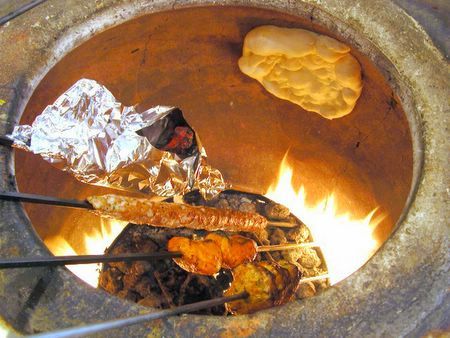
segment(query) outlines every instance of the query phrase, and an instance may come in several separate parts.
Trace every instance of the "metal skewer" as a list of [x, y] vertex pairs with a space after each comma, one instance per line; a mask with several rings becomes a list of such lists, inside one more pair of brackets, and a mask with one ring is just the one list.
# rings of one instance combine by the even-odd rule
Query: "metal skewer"
[[[41, 195], [31, 194], [16, 192], [0, 192], [0, 200], [16, 201], [21, 202], [33, 203], [60, 206], [93, 210], [93, 206], [89, 202], [80, 200], [64, 199], [58, 198]], [[291, 228], [299, 225], [295, 223], [283, 222], [279, 222], [269, 221], [267, 225], [277, 227], [287, 227]]]
[[246, 292], [244, 292], [239, 294], [231, 296], [217, 298], [185, 305], [174, 308], [126, 318], [107, 321], [101, 323], [91, 324], [55, 331], [28, 336], [28, 337], [41, 338], [58, 338], [77, 337], [102, 332], [108, 330], [126, 327], [127, 326], [133, 325], [147, 321], [169, 317], [175, 315], [191, 312], [224, 304], [225, 303], [246, 298], [250, 295]]
[[75, 265], [79, 264], [100, 263], [124, 261], [124, 262], [141, 261], [157, 260], [182, 257], [181, 252], [156, 252], [154, 253], [132, 253], [113, 255], [85, 255], [42, 257], [26, 257], [16, 258], [0, 259], [0, 269], [17, 268], [31, 267], [54, 266]]
[[13, 142], [13, 140], [9, 138], [4, 136], [0, 136], [0, 145], [9, 147], [12, 146]]
[[315, 242], [308, 242], [306, 243], [290, 243], [274, 245], [262, 245], [257, 247], [257, 252], [262, 252], [279, 251], [296, 249], [308, 247], [319, 247], [319, 245]]
[[0, 26], [21, 15], [35, 7], [47, 1], [48, 0], [34, 0], [24, 5], [4, 16], [0, 18]]
[[89, 202], [85, 201], [68, 199], [64, 199], [53, 197], [46, 196], [42, 195], [30, 194], [15, 192], [0, 192], [0, 200], [23, 202], [60, 206], [76, 208], [89, 209], [93, 210], [93, 206]]
[[[100, 263], [115, 262], [122, 261], [126, 262], [141, 261], [149, 261], [182, 257], [182, 253], [178, 252], [157, 252], [153, 253], [132, 253], [113, 255], [80, 255], [64, 256], [42, 257], [25, 257], [0, 259], [0, 269], [37, 267], [50, 266], [59, 266], [85, 264]], [[313, 242], [308, 243], [272, 245], [260, 246], [257, 247], [257, 252], [264, 252], [286, 250], [296, 249], [304, 247], [313, 247], [318, 245]]]

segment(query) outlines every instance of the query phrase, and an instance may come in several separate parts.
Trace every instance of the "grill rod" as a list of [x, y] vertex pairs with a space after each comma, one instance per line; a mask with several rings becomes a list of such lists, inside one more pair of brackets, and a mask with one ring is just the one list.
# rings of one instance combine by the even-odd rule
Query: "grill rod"
[[[146, 260], [144, 261], [183, 257], [180, 252], [159, 252], [155, 253], [135, 253], [115, 255], [84, 255], [64, 256], [42, 257], [18, 257], [14, 258], [0, 259], [0, 269], [17, 268], [23, 268], [49, 266], [58, 266], [82, 264], [99, 263], [123, 261], [128, 262]], [[39, 195], [29, 194], [14, 192], [0, 192], [0, 200], [17, 201], [52, 205], [86, 209], [93, 209], [92, 205], [86, 201], [63, 199]], [[318, 247], [319, 245], [313, 241], [306, 243], [288, 243], [276, 245], [261, 245], [257, 246], [257, 252], [265, 252], [289, 250], [303, 248]]]
[[13, 145], [14, 141], [8, 137], [4, 136], [1, 136], [0, 134], [0, 145], [8, 147], [11, 147]]
[[64, 256], [42, 257], [26, 257], [14, 258], [0, 259], [0, 269], [37, 267], [50, 266], [48, 267], [57, 266], [72, 265], [83, 264], [98, 263], [117, 262], [121, 261], [125, 262], [142, 261], [151, 261], [172, 258], [182, 257], [181, 252], [156, 252], [154, 253], [132, 253], [113, 255], [82, 255]]
[[34, 0], [24, 5], [4, 16], [0, 18], [0, 26], [4, 25], [5, 24], [11, 20], [21, 15], [39, 5], [47, 1], [48, 0]]
[[172, 309], [163, 310], [126, 318], [106, 321], [99, 323], [83, 325], [75, 327], [44, 333], [29, 336], [27, 337], [40, 338], [57, 338], [78, 337], [101, 332], [108, 330], [121, 328], [152, 320], [170, 317], [171, 316], [191, 312], [216, 306], [232, 301], [249, 298], [249, 295], [246, 291], [232, 296], [222, 297], [198, 302], [180, 306]]
[[[79, 255], [63, 256], [41, 257], [23, 257], [0, 259], [0, 270], [12, 268], [28, 268], [32, 267], [76, 265], [81, 264], [103, 263], [123, 261], [123, 262], [144, 261], [150, 261], [182, 257], [182, 253], [174, 251], [173, 252], [159, 251], [161, 252], [147, 253], [132, 253], [112, 255]], [[308, 243], [303, 243], [297, 244], [295, 243], [289, 244], [257, 246], [257, 252], [263, 252], [289, 250], [310, 247], [317, 247], [318, 245], [313, 242]]]
[[51, 205], [85, 209], [92, 210], [94, 209], [92, 205], [89, 202], [85, 201], [69, 199], [62, 199], [60, 198], [41, 195], [23, 193], [15, 192], [0, 192], [0, 200], [14, 201], [19, 202], [25, 202], [30, 203]]
[[[41, 204], [60, 206], [75, 208], [80, 208], [84, 209], [93, 210], [93, 206], [87, 201], [68, 199], [63, 199], [55, 197], [51, 197], [42, 195], [22, 193], [20, 192], [12, 192], [0, 191], [0, 200], [23, 202]], [[274, 227], [285, 227], [290, 228], [298, 226], [296, 223], [284, 222], [269, 221], [267, 225]]]

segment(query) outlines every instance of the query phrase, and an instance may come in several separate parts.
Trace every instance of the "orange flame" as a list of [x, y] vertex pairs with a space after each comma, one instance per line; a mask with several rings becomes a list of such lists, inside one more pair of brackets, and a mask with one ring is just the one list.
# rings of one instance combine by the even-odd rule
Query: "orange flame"
[[330, 283], [334, 284], [344, 279], [361, 267], [375, 252], [380, 244], [375, 238], [373, 234], [376, 227], [384, 217], [373, 218], [377, 207], [362, 219], [354, 219], [349, 212], [338, 211], [338, 205], [333, 191], [321, 201], [313, 206], [307, 205], [305, 188], [303, 186], [296, 192], [292, 185], [293, 169], [287, 164], [287, 153], [281, 163], [277, 181], [269, 187], [266, 196], [276, 202], [284, 205], [309, 228], [315, 241], [319, 244], [326, 261], [330, 277]]
[[[127, 224], [127, 222], [102, 218], [100, 221], [100, 230], [94, 229], [92, 233], [88, 234], [89, 233], [84, 234], [84, 240], [85, 250], [76, 250], [61, 236], [56, 236], [46, 239], [45, 238], [45, 243], [52, 253], [57, 256], [62, 255], [103, 254], [105, 250], [114, 240], [117, 237]], [[100, 264], [82, 264], [78, 265], [67, 265], [68, 269], [81, 279], [93, 287], [97, 287], [100, 269]]]

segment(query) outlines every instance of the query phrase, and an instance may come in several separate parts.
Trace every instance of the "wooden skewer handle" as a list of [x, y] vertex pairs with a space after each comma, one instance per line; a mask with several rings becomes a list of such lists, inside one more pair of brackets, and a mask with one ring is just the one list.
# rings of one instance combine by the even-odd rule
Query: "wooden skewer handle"
[[320, 275], [311, 277], [306, 277], [301, 279], [299, 283], [306, 283], [320, 280], [325, 279], [327, 279], [331, 276], [328, 274], [324, 274]]
[[86, 201], [63, 199], [52, 197], [40, 195], [30, 194], [15, 192], [0, 192], [0, 200], [16, 201], [23, 202], [43, 204], [60, 206], [77, 208], [88, 209], [93, 209], [92, 205]]
[[319, 245], [315, 242], [310, 242], [306, 243], [298, 243], [300, 244], [294, 243], [290, 243], [275, 245], [270, 245], [258, 246], [257, 248], [257, 252], [263, 252], [278, 251], [287, 250], [298, 249], [308, 247], [318, 247]]
[[294, 222], [290, 222], [274, 221], [268, 221], [268, 226], [273, 227], [291, 228], [297, 227], [300, 225]]

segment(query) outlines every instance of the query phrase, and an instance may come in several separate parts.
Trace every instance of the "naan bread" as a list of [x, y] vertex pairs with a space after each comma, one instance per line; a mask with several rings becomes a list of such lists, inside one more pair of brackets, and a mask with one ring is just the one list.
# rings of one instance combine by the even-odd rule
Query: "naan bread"
[[249, 32], [245, 37], [242, 56], [239, 60], [239, 68], [245, 74], [257, 80], [272, 94], [282, 99], [288, 100], [300, 106], [306, 110], [316, 112], [329, 120], [347, 115], [352, 111], [361, 93], [362, 87], [361, 68], [358, 62], [350, 53], [350, 48], [344, 44], [332, 38], [302, 29], [284, 28], [273, 26], [260, 26]]

